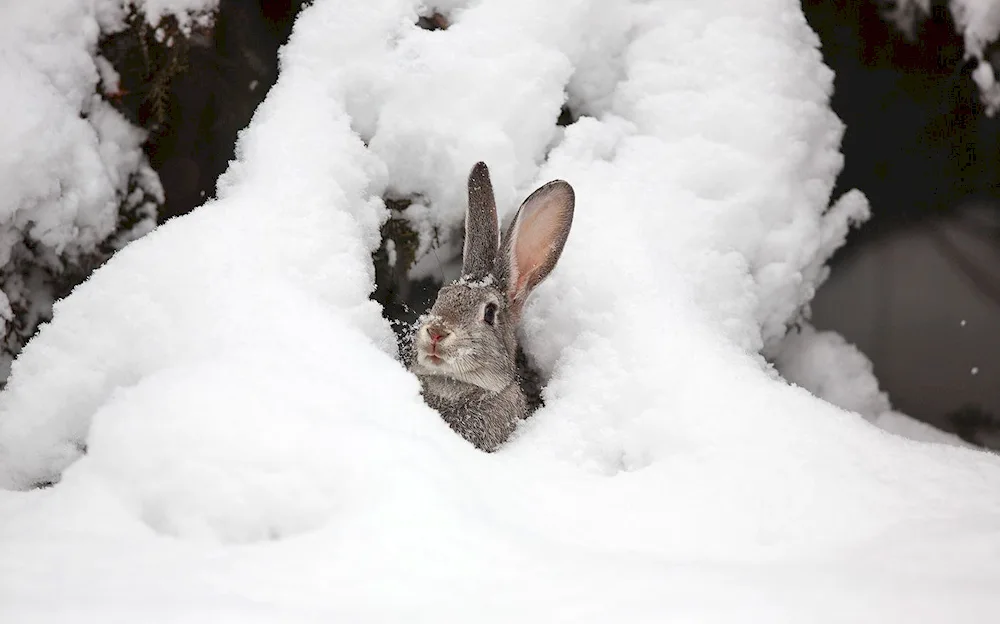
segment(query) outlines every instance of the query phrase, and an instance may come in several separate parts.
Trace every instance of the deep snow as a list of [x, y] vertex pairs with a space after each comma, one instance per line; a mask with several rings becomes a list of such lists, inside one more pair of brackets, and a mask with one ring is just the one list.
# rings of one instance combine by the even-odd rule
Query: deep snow
[[[783, 336], [824, 276], [824, 263], [868, 206], [853, 192], [826, 211], [842, 159], [837, 148], [843, 128], [827, 106], [832, 80], [795, 0], [620, 2], [494, 0], [436, 3], [453, 24], [446, 32], [416, 29], [418, 2], [387, 0], [353, 3], [318, 0], [302, 14], [283, 56], [281, 77], [238, 144], [238, 159], [219, 183], [218, 199], [132, 243], [57, 306], [55, 318], [20, 355], [0, 403], [0, 483], [13, 489], [62, 478], [49, 489], [0, 492], [0, 604], [9, 621], [651, 621], [991, 621], [1000, 605], [1000, 459], [984, 452], [895, 436], [780, 379], [760, 353], [846, 363], [843, 375], [829, 380], [802, 363], [801, 383], [818, 380], [877, 422], [894, 417], [861, 357], [833, 339], [791, 344]], [[416, 380], [396, 361], [393, 334], [369, 296], [385, 194], [419, 196], [418, 222], [446, 233], [461, 221], [465, 174], [479, 158], [489, 162], [502, 217], [539, 182], [563, 177], [576, 187], [576, 218], [563, 258], [526, 310], [524, 345], [548, 380], [543, 408], [496, 455], [481, 454], [459, 438], [420, 399]], [[563, 130], [555, 124], [565, 93], [580, 119]]]

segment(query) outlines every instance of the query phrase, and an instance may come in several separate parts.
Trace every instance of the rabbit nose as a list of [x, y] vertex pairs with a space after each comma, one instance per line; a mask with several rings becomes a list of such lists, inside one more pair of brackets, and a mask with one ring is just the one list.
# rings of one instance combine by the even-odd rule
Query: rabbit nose
[[427, 329], [428, 336], [430, 337], [432, 344], [436, 344], [442, 339], [446, 337], [450, 334], [447, 330], [440, 326], [436, 325], [432, 326], [428, 326]]

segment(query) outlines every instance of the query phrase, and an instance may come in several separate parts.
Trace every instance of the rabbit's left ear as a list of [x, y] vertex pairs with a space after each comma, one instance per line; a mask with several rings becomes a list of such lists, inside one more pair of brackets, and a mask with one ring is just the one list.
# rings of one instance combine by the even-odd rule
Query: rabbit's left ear
[[485, 163], [479, 162], [472, 168], [468, 180], [468, 204], [465, 225], [465, 239], [463, 251], [463, 276], [481, 280], [492, 273], [498, 248], [499, 226], [493, 191], [488, 169]]
[[570, 230], [574, 213], [575, 195], [572, 187], [564, 180], [555, 180], [544, 185], [531, 194], [520, 207], [504, 239], [500, 261], [503, 265], [499, 272], [503, 274], [509, 305], [514, 317], [518, 318], [529, 293], [548, 276], [555, 266], [561, 254]]

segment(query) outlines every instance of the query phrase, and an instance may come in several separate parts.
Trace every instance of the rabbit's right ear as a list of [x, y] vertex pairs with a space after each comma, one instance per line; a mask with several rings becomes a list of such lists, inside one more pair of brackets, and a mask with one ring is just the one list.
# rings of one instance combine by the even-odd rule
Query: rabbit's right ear
[[518, 319], [524, 304], [531, 291], [552, 271], [561, 254], [571, 227], [574, 213], [575, 195], [572, 186], [563, 180], [555, 180], [540, 187], [527, 198], [519, 209], [504, 239], [501, 253], [498, 259], [498, 272], [506, 290], [512, 317]]
[[463, 251], [463, 276], [478, 280], [482, 279], [492, 274], [498, 247], [498, 219], [493, 191], [488, 169], [484, 162], [478, 162], [471, 170], [468, 180], [468, 204], [465, 223], [465, 239]]

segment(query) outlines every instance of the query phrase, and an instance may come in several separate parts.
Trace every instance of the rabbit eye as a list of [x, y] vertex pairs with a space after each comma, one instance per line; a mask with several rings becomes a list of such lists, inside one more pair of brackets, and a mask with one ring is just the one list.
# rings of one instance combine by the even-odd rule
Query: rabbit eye
[[497, 305], [491, 302], [486, 305], [484, 310], [483, 319], [486, 323], [492, 326], [495, 321], [495, 317], [497, 310]]

